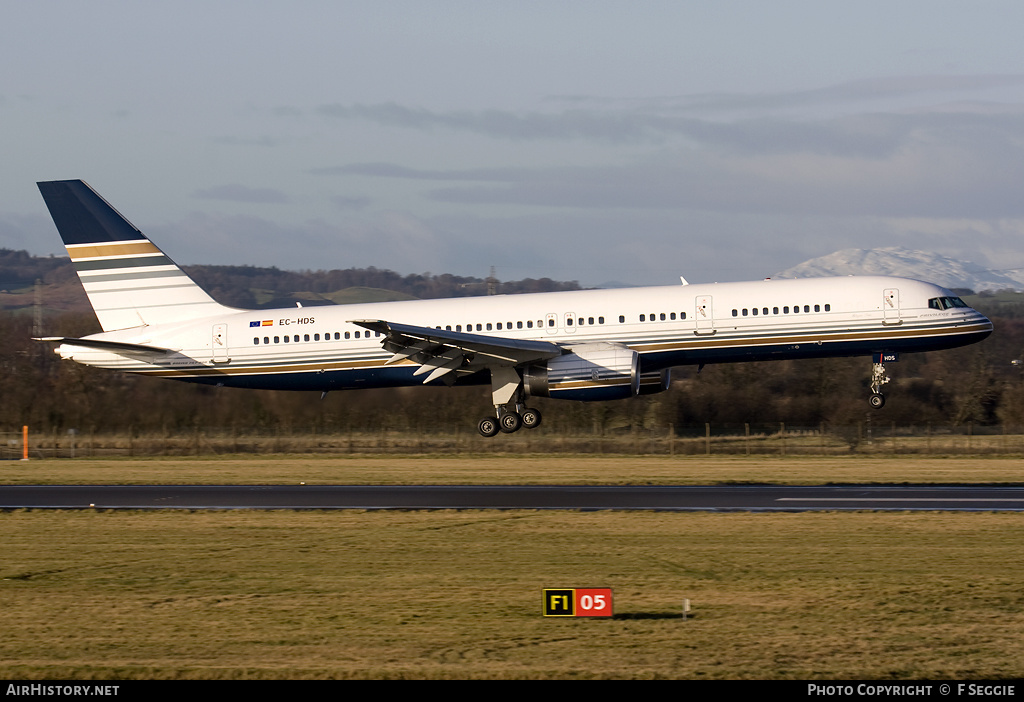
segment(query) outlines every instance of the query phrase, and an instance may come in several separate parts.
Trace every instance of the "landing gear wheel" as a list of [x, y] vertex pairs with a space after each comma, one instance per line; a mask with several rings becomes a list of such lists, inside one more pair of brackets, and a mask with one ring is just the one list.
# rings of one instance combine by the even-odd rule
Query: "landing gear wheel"
[[878, 393], [873, 393], [869, 398], [869, 403], [871, 407], [875, 409], [879, 409], [883, 407], [885, 403], [885, 398], [882, 394]]
[[505, 412], [498, 420], [501, 431], [505, 433], [512, 433], [519, 430], [523, 424], [521, 416], [515, 412]]
[[499, 431], [498, 421], [492, 417], [486, 417], [480, 421], [478, 425], [478, 429], [481, 435], [488, 438], [496, 435]]
[[523, 427], [530, 429], [536, 428], [541, 424], [542, 416], [538, 410], [531, 408], [527, 408], [522, 411], [521, 416]]

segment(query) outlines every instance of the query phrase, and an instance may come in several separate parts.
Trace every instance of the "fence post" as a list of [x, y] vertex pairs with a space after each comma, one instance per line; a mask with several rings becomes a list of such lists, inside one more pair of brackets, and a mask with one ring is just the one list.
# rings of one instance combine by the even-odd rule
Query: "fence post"
[[710, 423], [705, 423], [705, 435], [706, 455], [710, 457]]

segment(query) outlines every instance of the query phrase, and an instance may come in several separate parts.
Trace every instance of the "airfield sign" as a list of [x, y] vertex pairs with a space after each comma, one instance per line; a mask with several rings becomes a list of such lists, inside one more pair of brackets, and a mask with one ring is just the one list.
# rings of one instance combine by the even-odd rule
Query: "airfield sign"
[[559, 617], [609, 617], [613, 616], [612, 601], [612, 588], [588, 588], [586, 589], [543, 589], [544, 603], [544, 616]]

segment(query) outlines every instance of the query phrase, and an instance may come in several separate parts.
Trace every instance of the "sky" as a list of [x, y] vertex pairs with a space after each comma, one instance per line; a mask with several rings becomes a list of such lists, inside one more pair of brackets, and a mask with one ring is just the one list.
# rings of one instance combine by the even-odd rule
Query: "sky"
[[1024, 267], [1024, 4], [930, 0], [838, 2], [466, 1], [218, 1], [6, 0], [0, 30], [0, 246], [42, 255], [64, 253], [35, 182], [83, 178], [179, 264], [236, 264], [307, 270], [376, 266], [405, 274], [430, 272], [507, 279], [550, 277], [592, 286], [614, 281], [643, 285], [758, 279], [840, 249], [897, 246], [939, 253], [999, 270]]

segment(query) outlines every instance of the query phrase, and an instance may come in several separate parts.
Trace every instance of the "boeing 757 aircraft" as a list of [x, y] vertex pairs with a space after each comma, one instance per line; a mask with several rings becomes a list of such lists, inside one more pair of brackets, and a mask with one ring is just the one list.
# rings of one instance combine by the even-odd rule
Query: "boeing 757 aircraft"
[[435, 383], [454, 385], [490, 383], [495, 414], [480, 420], [478, 430], [485, 436], [539, 426], [542, 415], [526, 404], [529, 396], [588, 401], [617, 399], [660, 392], [669, 388], [671, 367], [762, 360], [849, 356], [873, 357], [870, 406], [884, 405], [885, 363], [897, 360], [899, 354], [957, 347], [980, 341], [992, 332], [992, 323], [946, 288], [921, 281], [890, 277], [842, 277], [649, 287], [243, 311], [218, 304], [140, 231], [81, 180], [39, 182], [38, 186], [104, 331], [82, 338], [50, 337], [61, 357], [92, 366], [226, 387], [322, 391]]

